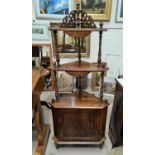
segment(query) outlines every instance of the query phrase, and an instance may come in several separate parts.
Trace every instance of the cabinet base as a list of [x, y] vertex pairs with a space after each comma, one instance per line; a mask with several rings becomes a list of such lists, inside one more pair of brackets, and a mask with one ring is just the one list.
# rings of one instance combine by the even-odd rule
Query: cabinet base
[[103, 146], [101, 145], [103, 145], [106, 138], [105, 137], [100, 140], [101, 141], [94, 141], [96, 142], [91, 141], [93, 142], [89, 141], [61, 141], [59, 140], [55, 137], [53, 137], [56, 147], [57, 148], [62, 145], [97, 145], [101, 147]]

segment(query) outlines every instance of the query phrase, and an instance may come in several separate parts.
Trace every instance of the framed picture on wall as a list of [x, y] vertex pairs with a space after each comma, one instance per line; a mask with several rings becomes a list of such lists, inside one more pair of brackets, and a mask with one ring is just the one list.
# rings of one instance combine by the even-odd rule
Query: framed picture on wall
[[92, 82], [91, 83], [93, 92], [94, 91], [99, 91], [100, 87], [100, 74], [102, 73], [98, 72], [93, 72], [92, 75]]
[[[111, 78], [106, 78], [106, 76], [103, 84], [104, 92], [104, 93], [113, 94], [114, 94], [116, 85], [115, 80], [113, 78], [109, 79]], [[100, 74], [102, 73], [98, 72], [93, 72], [92, 75], [92, 91], [99, 91], [100, 89]]]
[[86, 11], [88, 15], [93, 16], [91, 17], [95, 20], [103, 20], [105, 21], [110, 20], [111, 10], [112, 0], [81, 0], [81, 9]]
[[36, 17], [38, 19], [52, 19], [50, 18], [57, 19], [61, 19], [66, 16], [65, 15], [69, 14], [69, 12], [74, 8], [72, 7], [74, 2], [69, 0], [34, 0], [34, 2]]
[[70, 75], [64, 71], [60, 71], [59, 73], [58, 71], [58, 82], [59, 80], [58, 84], [58, 88], [59, 92], [72, 92], [74, 87], [74, 81], [73, 76]]
[[117, 7], [116, 18], [116, 22], [123, 22], [123, 0], [118, 0], [117, 3]]
[[[78, 48], [77, 44], [77, 40], [76, 40], [73, 38], [72, 38], [63, 32], [59, 31], [57, 35], [58, 41], [58, 47], [56, 47], [54, 41], [54, 37], [52, 33], [52, 37], [54, 53], [54, 56], [56, 56], [56, 48], [58, 49], [60, 57], [63, 58], [73, 58], [78, 56], [78, 51], [77, 53]], [[86, 36], [88, 37], [82, 38], [81, 39], [81, 56], [84, 57], [90, 57], [90, 35]], [[56, 27], [54, 28], [60, 27], [60, 23], [50, 23], [50, 27]]]
[[44, 24], [32, 24], [32, 40], [44, 40], [49, 41], [49, 40], [48, 25]]

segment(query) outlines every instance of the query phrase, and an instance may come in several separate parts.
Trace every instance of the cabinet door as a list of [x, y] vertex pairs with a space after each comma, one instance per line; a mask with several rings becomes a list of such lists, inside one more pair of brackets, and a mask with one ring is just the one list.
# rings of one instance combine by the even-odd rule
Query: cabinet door
[[55, 130], [57, 130], [55, 136], [60, 139], [58, 140], [65, 141], [97, 141], [102, 140], [100, 139], [104, 137], [105, 125], [106, 113], [106, 109], [97, 110], [91, 109], [63, 109], [59, 110], [55, 109], [55, 111], [59, 117], [55, 122], [55, 126], [56, 126]]

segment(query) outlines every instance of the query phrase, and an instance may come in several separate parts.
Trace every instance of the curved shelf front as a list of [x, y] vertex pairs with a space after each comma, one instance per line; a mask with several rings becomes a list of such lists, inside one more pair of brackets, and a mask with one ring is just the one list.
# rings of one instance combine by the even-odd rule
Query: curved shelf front
[[54, 101], [52, 104], [53, 108], [68, 108], [75, 109], [73, 108], [78, 109], [103, 109], [107, 107], [108, 105], [108, 103], [103, 102], [105, 101], [100, 101], [100, 99], [93, 94], [87, 93], [89, 92], [84, 91], [79, 94], [79, 92], [67, 93], [62, 93], [61, 92], [59, 101]]
[[108, 68], [105, 64], [104, 66], [104, 63], [100, 66], [99, 67], [97, 63], [91, 63], [83, 61], [80, 62], [78, 61], [74, 62], [72, 62], [60, 65], [61, 66], [53, 66], [51, 69], [55, 71], [64, 71], [68, 72], [68, 73], [73, 75], [78, 74], [80, 75], [81, 74], [85, 75], [91, 72], [104, 72], [108, 70]]

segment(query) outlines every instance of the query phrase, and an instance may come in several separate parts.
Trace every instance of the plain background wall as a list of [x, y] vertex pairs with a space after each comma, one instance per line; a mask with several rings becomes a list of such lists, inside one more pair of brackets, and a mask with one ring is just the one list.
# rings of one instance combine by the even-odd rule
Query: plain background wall
[[[112, 5], [111, 16], [110, 21], [106, 22], [104, 22], [104, 27], [108, 29], [108, 31], [103, 33], [102, 50], [102, 60], [107, 62], [110, 69], [109, 70], [107, 76], [110, 77], [116, 78], [119, 74], [123, 75], [123, 23], [116, 23], [115, 21], [116, 17], [117, 5], [117, 0], [112, 0]], [[97, 61], [98, 45], [99, 38], [99, 34], [97, 32], [93, 32], [91, 35], [90, 44], [90, 58], [83, 58], [83, 60], [93, 62]], [[35, 9], [33, 1], [32, 4], [32, 23], [39, 24], [48, 24], [48, 26], [50, 22], [55, 22], [55, 20], [44, 20], [36, 19], [35, 14]], [[70, 62], [78, 59], [76, 58], [61, 58], [60, 63]], [[31, 41], [34, 43], [50, 43], [51, 41], [51, 35], [49, 31], [50, 41]], [[99, 25], [99, 21], [95, 21], [95, 22], [98, 28]]]

